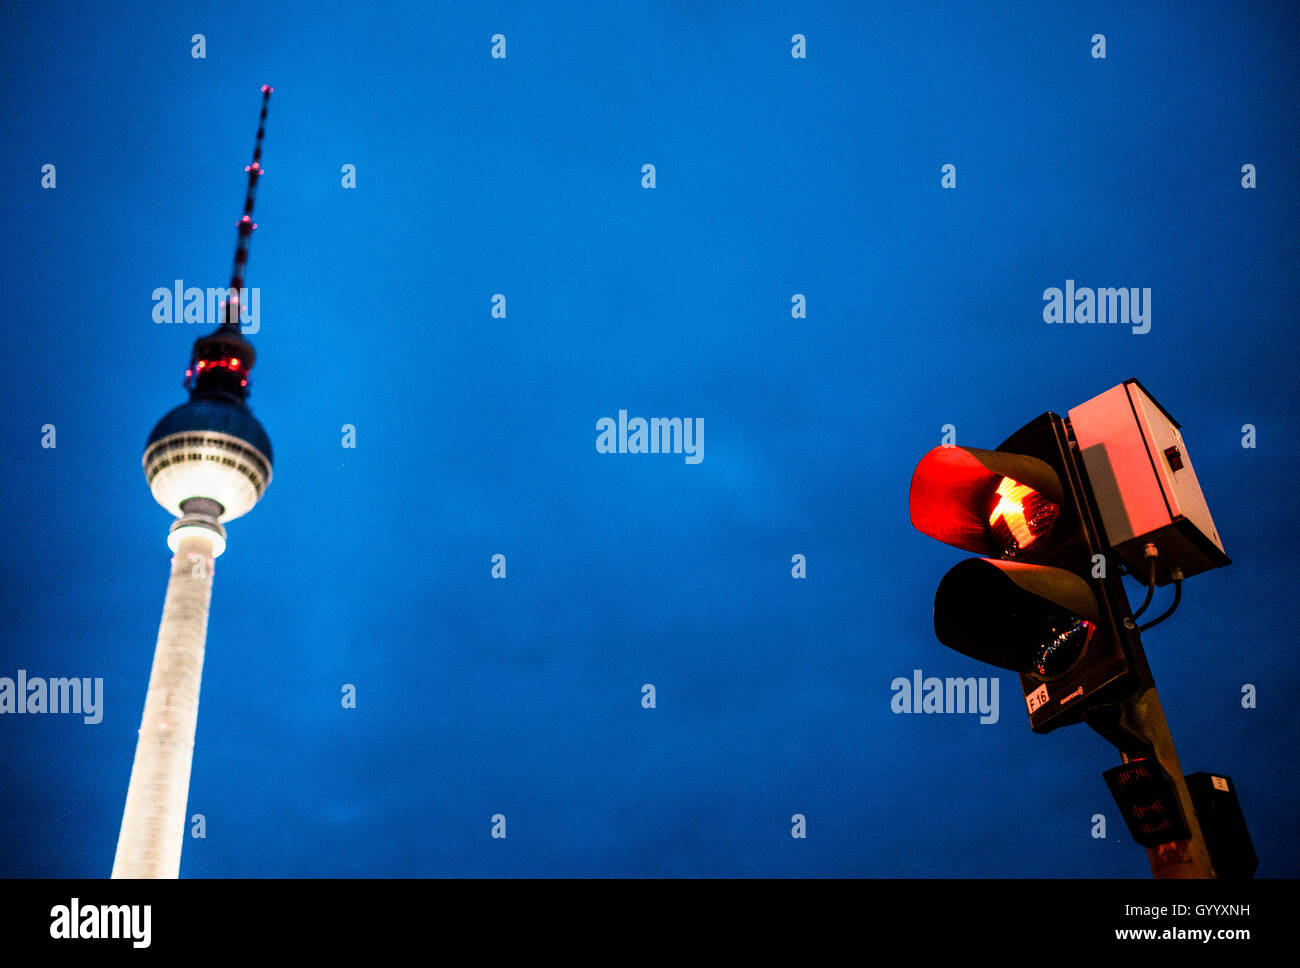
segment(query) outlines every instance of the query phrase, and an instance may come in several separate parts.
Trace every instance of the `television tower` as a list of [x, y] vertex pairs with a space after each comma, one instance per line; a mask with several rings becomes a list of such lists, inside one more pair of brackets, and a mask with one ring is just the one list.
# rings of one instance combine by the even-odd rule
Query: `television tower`
[[255, 353], [240, 331], [240, 312], [256, 190], [263, 171], [260, 162], [267, 106], [273, 88], [263, 86], [261, 111], [243, 215], [239, 221], [231, 283], [217, 330], [196, 340], [184, 381], [190, 400], [163, 416], [148, 437], [143, 458], [144, 472], [155, 499], [176, 517], [167, 536], [173, 559], [112, 873], [112, 878], [177, 878], [184, 834], [199, 692], [215, 559], [226, 549], [224, 524], [252, 510], [272, 478], [272, 452], [269, 437], [245, 404]]

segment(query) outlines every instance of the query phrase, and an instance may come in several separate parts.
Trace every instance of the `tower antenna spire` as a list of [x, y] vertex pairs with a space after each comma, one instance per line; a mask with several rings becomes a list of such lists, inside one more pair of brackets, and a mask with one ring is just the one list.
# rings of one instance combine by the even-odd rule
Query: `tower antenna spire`
[[[242, 406], [249, 393], [249, 383], [257, 352], [242, 334], [257, 332], [260, 325], [257, 319], [260, 293], [244, 288], [250, 238], [257, 225], [252, 221], [257, 186], [265, 172], [260, 162], [269, 100], [274, 88], [263, 84], [261, 109], [252, 160], [245, 168], [248, 178], [244, 209], [239, 221], [230, 285], [224, 303], [219, 309], [220, 322], [215, 330], [195, 341], [184, 383], [193, 398], [218, 398]], [[245, 303], [251, 311], [245, 319]]]
[[247, 264], [249, 244], [253, 231], [258, 227], [252, 220], [257, 185], [264, 171], [260, 163], [269, 99], [274, 90], [269, 84], [261, 87], [263, 97], [252, 161], [245, 169], [249, 177], [243, 213], [238, 224], [237, 241], [231, 275], [230, 290], [225, 318], [222, 327], [239, 328], [239, 299], [244, 287], [244, 277]]

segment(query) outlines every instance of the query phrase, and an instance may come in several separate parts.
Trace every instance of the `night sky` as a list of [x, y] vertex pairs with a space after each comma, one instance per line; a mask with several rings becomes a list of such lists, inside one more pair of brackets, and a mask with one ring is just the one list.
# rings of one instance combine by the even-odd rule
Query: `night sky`
[[[154, 323], [155, 288], [226, 285], [264, 82], [273, 84], [247, 283], [261, 292], [251, 407], [274, 443], [274, 479], [258, 508], [230, 525], [212, 599], [188, 812], [205, 816], [206, 837], [185, 839], [182, 877], [575, 875], [1148, 876], [1100, 775], [1119, 755], [1086, 726], [1032, 734], [1015, 677], [945, 648], [934, 638], [931, 609], [939, 578], [966, 555], [916, 532], [907, 514], [913, 467], [952, 424], [958, 445], [993, 447], [1042, 411], [1065, 411], [1134, 376], [1177, 418], [1232, 566], [1188, 579], [1178, 614], [1143, 638], [1184, 767], [1233, 777], [1265, 876], [1298, 876], [1296, 503], [1297, 133], [1299, 12], [1293, 4], [678, 4], [186, 4], [5, 3], [0, 19], [7, 363], [0, 398], [6, 537], [0, 548], [0, 676], [103, 678], [102, 722], [71, 715], [0, 715], [0, 876], [107, 877], [112, 863], [169, 569], [168, 515], [151, 497], [139, 464], [147, 434], [174, 405], [198, 325]], [[892, 713], [891, 682], [923, 675], [1000, 677], [1000, 717]], [[1076, 285], [1151, 288], [1151, 327], [1046, 324], [1043, 291]], [[597, 452], [597, 421], [619, 415], [702, 419], [704, 457]]]

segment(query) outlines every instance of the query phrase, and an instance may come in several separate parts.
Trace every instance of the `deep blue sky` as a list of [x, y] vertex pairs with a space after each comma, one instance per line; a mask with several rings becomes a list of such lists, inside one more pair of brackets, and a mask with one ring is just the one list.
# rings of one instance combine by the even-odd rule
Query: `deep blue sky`
[[[179, 383], [197, 327], [151, 322], [156, 286], [226, 284], [262, 83], [274, 84], [248, 282], [263, 296], [252, 406], [275, 445], [275, 479], [255, 512], [231, 525], [213, 596], [188, 812], [206, 815], [207, 839], [186, 839], [181, 875], [776, 874], [1145, 876], [1147, 858], [1128, 838], [1100, 775], [1118, 756], [1086, 727], [1033, 735], [1011, 674], [1001, 672], [1000, 719], [890, 713], [894, 677], [994, 675], [933, 639], [931, 597], [943, 572], [964, 556], [911, 528], [906, 493], [914, 465], [952, 423], [959, 443], [991, 447], [1042, 411], [1067, 409], [1133, 376], [1177, 417], [1233, 565], [1189, 580], [1179, 613], [1145, 640], [1184, 767], [1235, 778], [1265, 875], [1300, 875], [1297, 815], [1296, 392], [1298, 18], [1294, 5], [970, 4], [546, 4], [369, 4], [9, 4], [1, 16], [7, 367], [0, 393], [6, 536], [0, 555], [0, 675], [103, 677], [104, 722], [61, 716], [0, 716], [0, 875], [108, 876], [112, 861], [168, 572], [167, 515], [151, 498], [139, 465], [147, 432], [184, 395]], [[1044, 324], [1042, 290], [1065, 283], [1152, 288], [1152, 330]], [[705, 459], [597, 454], [594, 422], [618, 413], [704, 418]], [[357, 685], [358, 709], [340, 708], [342, 684]], [[807, 35], [807, 59], [791, 59], [791, 34]], [[808, 318], [791, 318], [791, 294], [807, 295]], [[657, 709], [640, 708], [642, 683], [657, 686]], [[790, 837], [791, 814], [807, 816], [807, 839]], [[1090, 836], [1092, 814], [1107, 815], [1108, 839]], [[207, 59], [191, 58], [191, 34], [206, 34]], [[943, 164], [957, 165], [957, 189], [939, 187]], [[489, 577], [495, 553], [507, 555], [507, 580]], [[1107, 36], [1106, 60], [1089, 56], [1093, 33]], [[1242, 684], [1258, 687], [1258, 708], [1241, 708]], [[506, 60], [488, 56], [496, 32], [507, 35]], [[494, 813], [507, 816], [507, 839], [489, 837]], [[794, 553], [807, 555], [807, 579], [790, 577]], [[341, 165], [357, 166], [357, 188], [341, 188]], [[340, 447], [342, 424], [357, 427], [357, 448]], [[489, 315], [496, 292], [507, 295], [507, 319]], [[57, 448], [40, 447], [42, 425], [57, 426]], [[644, 163], [657, 166], [657, 188], [640, 187]], [[45, 163], [57, 165], [57, 188], [39, 185]]]

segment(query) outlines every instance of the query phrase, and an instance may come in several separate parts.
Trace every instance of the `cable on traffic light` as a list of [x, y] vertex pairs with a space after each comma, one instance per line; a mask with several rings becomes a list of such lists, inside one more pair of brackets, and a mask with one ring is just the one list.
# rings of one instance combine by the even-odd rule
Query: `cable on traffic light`
[[1141, 605], [1130, 617], [1135, 620], [1142, 615], [1151, 603], [1156, 585], [1156, 560], [1158, 556], [1158, 550], [1153, 543], [1147, 543], [1143, 550], [1150, 567], [1146, 595]]
[[1175, 594], [1173, 602], [1166, 611], [1151, 621], [1139, 627], [1138, 631], [1143, 632], [1159, 624], [1172, 615], [1179, 605], [1181, 598], [1181, 586], [1183, 578], [1182, 569], [1172, 568], [1171, 573], [1175, 587]]

